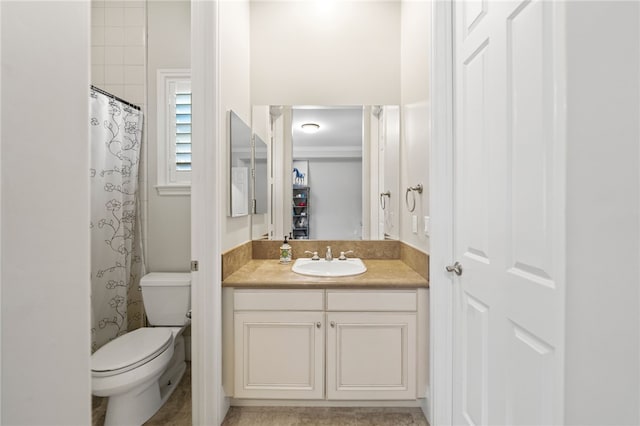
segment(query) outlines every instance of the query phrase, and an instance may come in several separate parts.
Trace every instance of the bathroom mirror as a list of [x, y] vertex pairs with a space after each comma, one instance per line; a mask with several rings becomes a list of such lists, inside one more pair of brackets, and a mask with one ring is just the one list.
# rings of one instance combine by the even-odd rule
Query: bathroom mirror
[[267, 216], [267, 231], [253, 232], [253, 239], [268, 237], [277, 240], [291, 232], [296, 239], [364, 240], [398, 238], [399, 150], [399, 106], [366, 106], [256, 106], [253, 111], [254, 127], [256, 119], [268, 116], [269, 126], [257, 125], [269, 130], [272, 144], [267, 161], [267, 172], [272, 174], [272, 183], [256, 190], [256, 198], [263, 190], [271, 203]]
[[234, 217], [246, 216], [250, 213], [251, 199], [252, 195], [251, 182], [252, 155], [251, 150], [251, 128], [233, 111], [229, 111], [228, 127], [229, 131], [230, 175], [229, 202], [229, 216]]

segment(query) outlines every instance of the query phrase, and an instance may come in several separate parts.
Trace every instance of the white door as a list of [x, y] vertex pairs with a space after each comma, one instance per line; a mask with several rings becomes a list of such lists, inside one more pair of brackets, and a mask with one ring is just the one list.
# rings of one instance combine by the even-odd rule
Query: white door
[[235, 362], [235, 398], [302, 399], [322, 399], [324, 392], [324, 312], [247, 312], [235, 312], [234, 318]]
[[564, 260], [563, 183], [562, 95], [561, 26], [562, 4], [542, 0], [520, 1], [454, 1], [454, 83], [455, 103], [454, 256], [463, 266], [463, 274], [454, 280], [454, 349], [453, 418], [455, 423], [480, 425], [561, 424], [563, 419]]
[[327, 393], [327, 400], [404, 400], [416, 398], [416, 313], [362, 312], [338, 312], [327, 314]]

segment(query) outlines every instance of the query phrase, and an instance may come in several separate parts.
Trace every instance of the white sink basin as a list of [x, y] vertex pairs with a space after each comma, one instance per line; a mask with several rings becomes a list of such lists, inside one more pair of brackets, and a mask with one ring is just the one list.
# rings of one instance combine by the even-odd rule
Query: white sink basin
[[324, 259], [316, 260], [312, 260], [309, 258], [297, 258], [292, 268], [293, 272], [304, 275], [326, 277], [339, 277], [356, 275], [364, 273], [367, 269], [361, 259], [357, 258], [350, 258], [346, 260], [340, 260], [336, 259], [329, 261]]

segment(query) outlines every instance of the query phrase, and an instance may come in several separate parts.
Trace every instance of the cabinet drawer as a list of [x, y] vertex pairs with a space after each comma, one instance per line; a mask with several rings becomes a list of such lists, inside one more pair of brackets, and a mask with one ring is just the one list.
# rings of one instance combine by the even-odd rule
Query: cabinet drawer
[[234, 297], [234, 310], [264, 310], [269, 311], [273, 310], [284, 311], [320, 311], [324, 310], [324, 290], [292, 290], [287, 289], [283, 290], [235, 290]]
[[399, 312], [404, 311], [408, 311], [412, 312], [417, 310], [417, 296], [415, 290], [391, 290], [387, 291], [373, 290], [357, 290], [353, 291], [327, 290], [327, 311], [394, 311]]

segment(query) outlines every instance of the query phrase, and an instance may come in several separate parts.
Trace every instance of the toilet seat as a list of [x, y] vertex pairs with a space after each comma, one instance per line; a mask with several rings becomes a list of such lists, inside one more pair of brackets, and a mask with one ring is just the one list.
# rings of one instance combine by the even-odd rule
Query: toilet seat
[[161, 354], [169, 348], [173, 341], [173, 334], [170, 328], [139, 328], [115, 339], [104, 346], [94, 353], [92, 357], [92, 376], [97, 377], [105, 377], [123, 373], [134, 369], [143, 364], [147, 363]]

